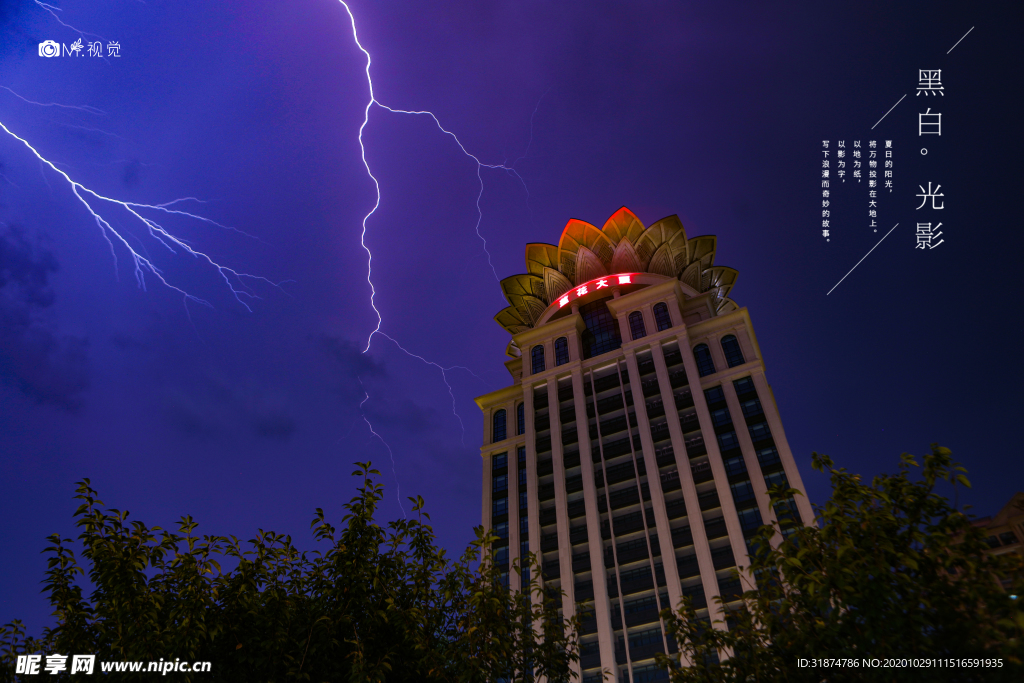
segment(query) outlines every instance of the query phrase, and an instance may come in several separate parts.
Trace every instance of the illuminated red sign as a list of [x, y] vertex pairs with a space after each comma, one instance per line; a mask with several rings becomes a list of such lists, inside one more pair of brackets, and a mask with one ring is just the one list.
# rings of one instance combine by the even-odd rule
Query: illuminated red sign
[[633, 279], [636, 273], [629, 273], [627, 274], [618, 274], [604, 277], [592, 280], [582, 285], [575, 287], [558, 299], [559, 308], [564, 307], [574, 300], [604, 288], [608, 288], [617, 285], [624, 285], [633, 284]]

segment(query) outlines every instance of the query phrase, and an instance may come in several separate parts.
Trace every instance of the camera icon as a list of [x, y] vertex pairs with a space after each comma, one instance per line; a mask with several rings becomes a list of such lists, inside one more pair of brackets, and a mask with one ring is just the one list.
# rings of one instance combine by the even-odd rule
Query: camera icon
[[38, 44], [38, 56], [50, 58], [60, 56], [60, 46], [56, 41], [48, 40]]

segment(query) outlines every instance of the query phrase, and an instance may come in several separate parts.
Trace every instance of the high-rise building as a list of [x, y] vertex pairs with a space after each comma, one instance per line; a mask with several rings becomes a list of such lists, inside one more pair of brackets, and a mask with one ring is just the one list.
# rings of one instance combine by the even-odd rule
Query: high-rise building
[[[557, 244], [528, 244], [526, 250], [527, 273], [506, 278], [501, 284], [509, 305], [495, 318], [513, 337], [507, 348], [512, 385], [475, 399], [484, 414], [483, 477], [483, 524], [498, 534], [497, 562], [506, 565], [530, 550], [540, 555], [545, 585], [564, 591], [563, 613], [572, 614], [578, 601], [593, 605], [582, 632], [580, 672], [584, 682], [599, 680], [602, 668], [614, 672], [614, 680], [642, 683], [664, 677], [654, 662], [655, 652], [675, 651], [658, 616], [661, 608], [677, 606], [682, 596], [691, 596], [702, 619], [723, 619], [713, 596], [734, 597], [746, 588], [733, 578], [735, 566], [749, 566], [747, 539], [761, 524], [787, 514], [808, 523], [814, 516], [804, 495], [771, 508], [766, 488], [778, 483], [804, 489], [787, 443], [748, 312], [727, 297], [738, 273], [715, 263], [715, 236], [688, 237], [676, 215], [646, 228], [629, 209], [621, 208], [601, 228], [571, 219]], [[512, 572], [513, 588], [521, 578]]]

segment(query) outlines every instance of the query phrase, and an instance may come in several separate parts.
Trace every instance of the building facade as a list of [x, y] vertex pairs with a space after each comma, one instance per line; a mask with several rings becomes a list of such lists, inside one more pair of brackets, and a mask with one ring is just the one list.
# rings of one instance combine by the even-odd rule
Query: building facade
[[599, 228], [575, 219], [566, 225], [558, 245], [527, 244], [526, 272], [501, 282], [508, 304], [495, 318], [513, 337], [507, 349], [512, 385], [475, 399], [484, 415], [483, 476], [483, 525], [498, 534], [496, 561], [506, 566], [531, 550], [542, 560], [544, 585], [564, 592], [563, 614], [574, 614], [578, 603], [588, 603], [590, 615], [582, 630], [580, 672], [583, 682], [600, 680], [602, 668], [614, 673], [613, 680], [644, 683], [664, 677], [653, 661], [657, 652], [674, 652], [658, 613], [690, 595], [701, 618], [713, 621], [724, 618], [714, 596], [735, 597], [747, 587], [733, 577], [736, 566], [749, 566], [747, 539], [761, 524], [789, 514], [806, 523], [814, 516], [804, 495], [771, 508], [766, 489], [776, 483], [804, 490], [780, 421], [748, 312], [727, 298], [737, 271], [714, 264], [716, 237], [688, 237], [676, 215], [646, 227], [624, 207]]
[[[973, 525], [985, 533], [990, 554], [998, 555], [1012, 553], [1024, 556], [1024, 496], [1024, 492], [1017, 492], [1005, 506], [996, 515], [985, 517], [971, 521]], [[1009, 588], [1011, 579], [1005, 579], [1003, 583], [1004, 588]]]

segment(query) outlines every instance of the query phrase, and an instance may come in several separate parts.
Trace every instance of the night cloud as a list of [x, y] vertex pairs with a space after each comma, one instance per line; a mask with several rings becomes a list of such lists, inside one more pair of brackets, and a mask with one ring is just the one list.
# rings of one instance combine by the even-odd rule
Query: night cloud
[[376, 359], [370, 354], [362, 354], [362, 347], [346, 339], [324, 335], [317, 339], [319, 347], [338, 363], [342, 381], [338, 389], [345, 399], [352, 399], [361, 400], [363, 396], [363, 381], [371, 378], [382, 379], [387, 377], [387, 372], [384, 363]]
[[31, 244], [22, 229], [8, 226], [0, 235], [0, 383], [13, 388], [34, 402], [72, 410], [80, 406], [82, 392], [89, 386], [87, 350], [87, 340], [60, 334], [52, 330], [44, 320], [44, 312], [53, 305], [54, 297], [48, 278], [59, 269], [52, 254]]
[[170, 424], [183, 435], [193, 439], [207, 440], [243, 431], [249, 432], [261, 438], [273, 441], [287, 441], [297, 430], [298, 426], [282, 396], [252, 381], [244, 382], [206, 376], [197, 384], [172, 390], [165, 397], [166, 414]]
[[374, 425], [401, 430], [407, 434], [420, 434], [436, 429], [445, 418], [443, 414], [431, 407], [421, 405], [407, 398], [397, 401], [382, 400], [378, 395], [375, 400], [368, 402], [365, 409], [366, 414]]

